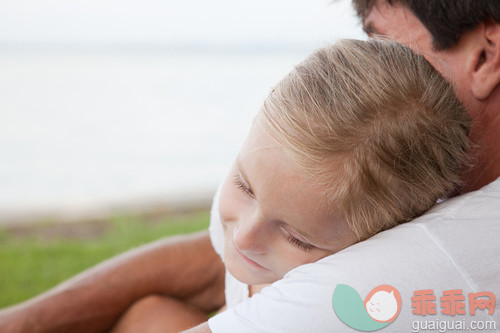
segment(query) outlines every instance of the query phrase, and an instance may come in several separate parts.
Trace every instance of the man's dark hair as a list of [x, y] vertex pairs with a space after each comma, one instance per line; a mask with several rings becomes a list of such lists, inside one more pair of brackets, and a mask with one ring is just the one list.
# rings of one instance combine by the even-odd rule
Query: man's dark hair
[[[433, 47], [437, 50], [443, 50], [451, 47], [457, 43], [463, 33], [474, 29], [477, 25], [489, 19], [492, 19], [500, 24], [500, 0], [385, 0], [391, 5], [398, 3], [408, 8], [421, 22], [425, 26], [432, 36], [433, 40]], [[352, 0], [355, 9], [359, 17], [363, 19], [367, 16], [375, 3], [375, 0]]]

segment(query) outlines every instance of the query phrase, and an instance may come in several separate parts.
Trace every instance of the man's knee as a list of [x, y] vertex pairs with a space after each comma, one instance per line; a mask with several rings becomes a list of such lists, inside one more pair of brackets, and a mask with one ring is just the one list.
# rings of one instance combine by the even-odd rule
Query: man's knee
[[177, 332], [197, 325], [207, 320], [206, 315], [197, 309], [185, 303], [175, 299], [159, 295], [150, 295], [140, 299], [130, 306], [129, 308], [119, 320], [115, 326], [113, 332], [138, 332]]
[[155, 311], [155, 309], [161, 309], [164, 305], [169, 303], [169, 298], [164, 296], [156, 295], [149, 295], [138, 300], [130, 307], [128, 311], [143, 312]]

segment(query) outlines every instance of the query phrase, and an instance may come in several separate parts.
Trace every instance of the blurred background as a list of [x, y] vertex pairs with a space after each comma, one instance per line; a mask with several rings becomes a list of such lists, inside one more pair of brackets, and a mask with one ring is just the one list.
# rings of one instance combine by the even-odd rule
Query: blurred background
[[349, 0], [211, 0], [0, 0], [0, 308], [28, 299], [83, 270], [124, 251], [163, 237], [205, 230], [209, 222], [208, 208], [217, 185], [223, 178], [244, 139], [254, 117], [271, 87], [294, 66], [315, 49], [341, 38], [364, 38]]
[[364, 38], [349, 1], [309, 0], [255, 0], [251, 1], [217, 0], [208, 1], [196, 0], [0, 0], [0, 224], [51, 219], [79, 219], [108, 212], [190, 204], [207, 204], [236, 154], [255, 115], [272, 85], [313, 50], [341, 38]]

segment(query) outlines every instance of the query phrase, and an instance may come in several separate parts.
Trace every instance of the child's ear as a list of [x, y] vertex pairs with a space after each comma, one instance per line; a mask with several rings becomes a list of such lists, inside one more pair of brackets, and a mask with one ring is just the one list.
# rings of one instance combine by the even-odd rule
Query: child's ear
[[500, 25], [491, 19], [489, 19], [477, 26], [478, 31], [476, 43], [476, 48], [471, 56], [469, 65], [471, 70], [472, 78], [471, 90], [474, 97], [480, 100], [488, 98], [493, 91], [500, 83]]

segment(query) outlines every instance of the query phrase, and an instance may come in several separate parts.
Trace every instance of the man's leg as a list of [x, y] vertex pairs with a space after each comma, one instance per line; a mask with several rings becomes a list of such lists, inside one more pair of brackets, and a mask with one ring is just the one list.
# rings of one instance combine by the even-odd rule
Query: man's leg
[[202, 313], [208, 313], [221, 307], [224, 303], [224, 266], [211, 244], [207, 232], [161, 240], [125, 253], [90, 269], [33, 299], [10, 308], [0, 310], [0, 332], [96, 332], [109, 330], [125, 311], [137, 301], [151, 295], [162, 295], [186, 304]]

